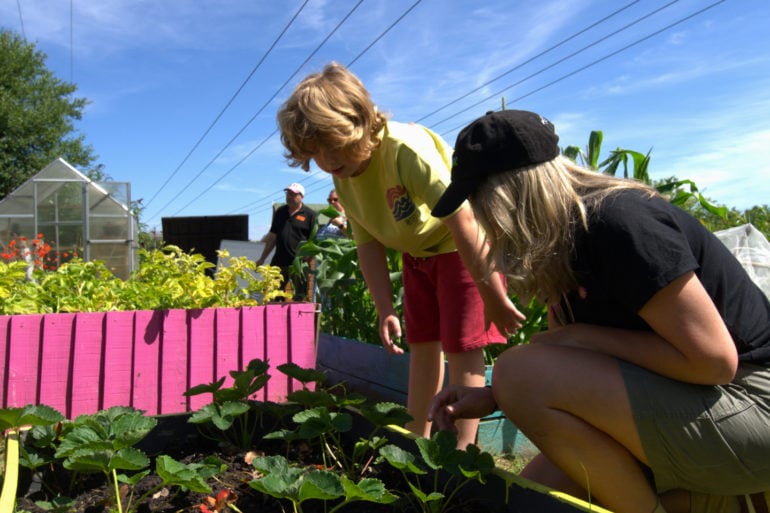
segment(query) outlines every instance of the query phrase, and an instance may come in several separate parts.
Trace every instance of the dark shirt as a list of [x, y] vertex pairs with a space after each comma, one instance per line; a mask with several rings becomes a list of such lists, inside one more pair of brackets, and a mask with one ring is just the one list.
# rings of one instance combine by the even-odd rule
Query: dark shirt
[[588, 233], [581, 228], [576, 234], [573, 266], [582, 290], [567, 295], [569, 305], [563, 302], [562, 307], [567, 312], [571, 311], [575, 321], [635, 330], [651, 330], [638, 313], [654, 294], [677, 278], [690, 271], [695, 273], [716, 305], [736, 345], [741, 361], [765, 364], [770, 363], [770, 302], [725, 245], [694, 217], [661, 198], [648, 198], [640, 191], [623, 191], [604, 201], [598, 211], [590, 213]]
[[284, 205], [275, 210], [269, 232], [276, 234], [276, 241], [275, 252], [271, 261], [271, 265], [282, 267], [286, 267], [292, 264], [296, 254], [296, 249], [300, 242], [308, 240], [316, 222], [316, 213], [303, 204], [297, 212], [290, 216], [288, 206]]

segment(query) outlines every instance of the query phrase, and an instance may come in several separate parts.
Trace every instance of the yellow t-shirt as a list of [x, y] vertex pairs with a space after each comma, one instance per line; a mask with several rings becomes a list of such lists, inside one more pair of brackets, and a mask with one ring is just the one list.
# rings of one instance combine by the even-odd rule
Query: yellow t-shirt
[[374, 239], [386, 246], [416, 257], [425, 257], [451, 252], [456, 250], [451, 234], [439, 219], [432, 216], [431, 211], [450, 182], [452, 148], [436, 134], [421, 125], [388, 122], [383, 131], [381, 144], [375, 151], [366, 170], [358, 176], [344, 179], [334, 179], [335, 187], [352, 228], [354, 238], [358, 244], [364, 244]]

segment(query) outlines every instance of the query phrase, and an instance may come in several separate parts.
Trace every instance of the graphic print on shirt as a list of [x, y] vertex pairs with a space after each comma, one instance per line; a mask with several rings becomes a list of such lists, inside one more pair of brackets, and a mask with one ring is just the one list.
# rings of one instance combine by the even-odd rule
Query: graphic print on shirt
[[388, 189], [386, 193], [387, 201], [390, 208], [396, 221], [404, 221], [416, 211], [416, 206], [409, 196], [405, 187], [399, 184], [398, 186]]

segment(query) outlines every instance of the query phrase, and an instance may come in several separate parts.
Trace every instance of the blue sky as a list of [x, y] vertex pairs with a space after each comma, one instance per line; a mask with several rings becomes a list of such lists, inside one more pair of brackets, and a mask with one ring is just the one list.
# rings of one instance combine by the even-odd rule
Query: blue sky
[[453, 143], [459, 130], [477, 116], [502, 106], [537, 111], [555, 122], [562, 145], [586, 145], [591, 129], [604, 131], [603, 157], [617, 147], [652, 153], [650, 172], [654, 179], [672, 176], [691, 179], [714, 201], [741, 209], [770, 202], [770, 4], [767, 0], [544, 0], [536, 2], [445, 0], [108, 0], [0, 0], [0, 26], [24, 35], [48, 56], [47, 65], [59, 78], [77, 84], [77, 95], [91, 101], [77, 126], [113, 180], [131, 182], [133, 199], [141, 198], [146, 206], [142, 222], [160, 229], [162, 217], [237, 214], [250, 214], [250, 238], [259, 239], [268, 230], [272, 202], [283, 202], [283, 187], [296, 180], [306, 186], [306, 203], [324, 203], [332, 181], [314, 168], [310, 174], [286, 166], [276, 131], [275, 112], [299, 80], [333, 59], [347, 65], [365, 82], [377, 104], [395, 120], [421, 122]]

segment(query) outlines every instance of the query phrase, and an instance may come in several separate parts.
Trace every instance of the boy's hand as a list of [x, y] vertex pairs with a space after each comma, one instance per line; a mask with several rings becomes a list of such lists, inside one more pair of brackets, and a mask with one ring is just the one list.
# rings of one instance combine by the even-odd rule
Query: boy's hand
[[395, 340], [400, 338], [402, 333], [400, 323], [398, 317], [394, 314], [385, 315], [380, 317], [379, 326], [379, 334], [383, 347], [391, 354], [403, 354], [404, 350], [395, 343]]

